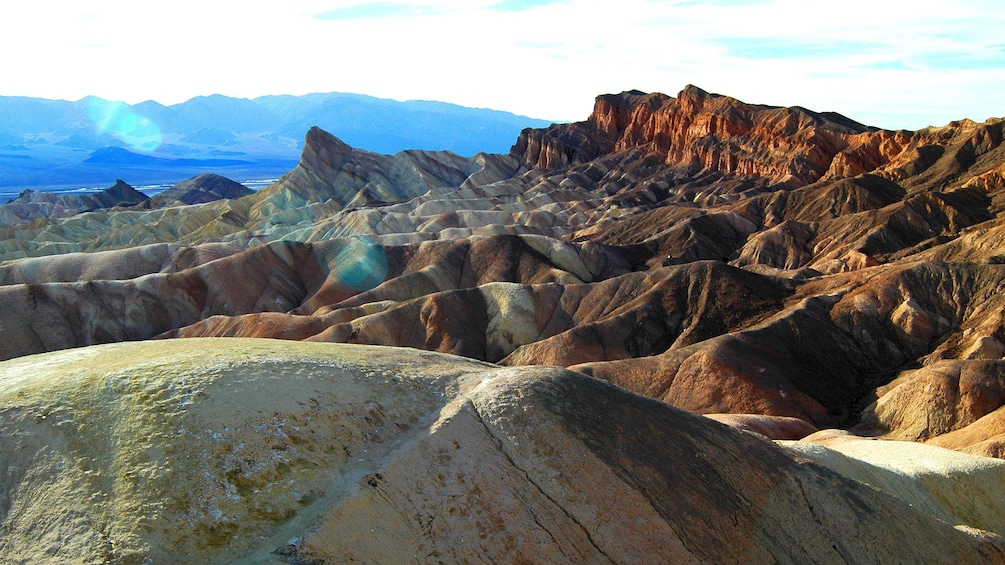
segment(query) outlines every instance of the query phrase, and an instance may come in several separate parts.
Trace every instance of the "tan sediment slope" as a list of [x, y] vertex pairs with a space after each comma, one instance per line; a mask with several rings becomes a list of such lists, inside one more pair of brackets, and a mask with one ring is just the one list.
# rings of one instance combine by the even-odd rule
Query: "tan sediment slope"
[[1005, 481], [1005, 460], [971, 455], [915, 442], [872, 440], [863, 440], [850, 435], [822, 441], [825, 445], [814, 444], [812, 436], [808, 441], [782, 442], [787, 448], [848, 477], [868, 484], [900, 498], [915, 507], [948, 523], [976, 527], [1005, 536], [1005, 494], [1000, 487]]
[[[440, 562], [631, 563], [910, 562], [1005, 562], [1001, 537], [969, 527], [955, 527], [901, 500], [791, 456], [769, 442], [570, 371], [545, 367], [507, 368], [441, 354], [406, 349], [245, 339], [183, 339], [89, 347], [16, 359], [0, 364], [0, 563], [164, 563], [371, 563]], [[979, 497], [981, 485], [973, 484], [967, 494]]]
[[341, 347], [260, 340], [221, 340], [205, 339], [102, 346], [24, 358], [0, 368], [4, 465], [1, 474], [8, 499], [0, 502], [4, 533], [0, 561], [40, 562], [47, 558], [98, 560], [154, 556], [157, 562], [213, 559], [226, 562], [237, 553], [255, 554], [258, 544], [271, 543], [266, 554], [298, 532], [280, 539], [274, 537], [356, 486], [356, 481], [399, 443], [426, 429], [441, 408], [458, 395], [457, 386], [471, 387], [488, 365], [415, 352], [405, 354], [390, 349]]

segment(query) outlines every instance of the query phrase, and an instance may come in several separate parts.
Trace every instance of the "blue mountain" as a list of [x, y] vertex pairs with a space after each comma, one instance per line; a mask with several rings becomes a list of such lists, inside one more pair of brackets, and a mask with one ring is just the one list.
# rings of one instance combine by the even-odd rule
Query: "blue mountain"
[[[90, 96], [77, 101], [0, 96], [0, 187], [15, 188], [57, 187], [98, 182], [123, 176], [120, 167], [128, 167], [129, 182], [135, 185], [183, 180], [175, 177], [184, 169], [185, 173], [217, 172], [240, 176], [268, 176], [280, 174], [297, 162], [305, 134], [313, 125], [329, 131], [353, 147], [381, 153], [394, 153], [406, 149], [447, 150], [467, 157], [479, 152], [506, 153], [524, 128], [546, 127], [550, 122], [499, 111], [470, 108], [440, 102], [418, 101], [401, 102], [350, 93], [320, 93], [301, 96], [278, 95], [247, 99], [218, 95], [202, 96], [169, 107], [152, 101], [131, 105]], [[240, 168], [240, 174], [227, 167]]]

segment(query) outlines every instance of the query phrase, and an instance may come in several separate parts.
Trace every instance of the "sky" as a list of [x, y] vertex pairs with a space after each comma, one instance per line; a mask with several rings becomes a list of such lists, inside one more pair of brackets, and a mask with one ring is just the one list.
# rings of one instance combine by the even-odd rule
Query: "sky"
[[558, 121], [586, 120], [597, 95], [634, 89], [675, 95], [688, 84], [753, 103], [836, 111], [864, 123], [890, 129], [916, 129], [964, 118], [979, 120], [1005, 116], [1005, 10], [1002, 0], [629, 0], [403, 0], [363, 3], [353, 0], [218, 1], [36, 0], [0, 4], [0, 95], [75, 100], [91, 95], [132, 104], [151, 99], [168, 106], [209, 93], [248, 98], [264, 95], [349, 92], [399, 100], [436, 100]]

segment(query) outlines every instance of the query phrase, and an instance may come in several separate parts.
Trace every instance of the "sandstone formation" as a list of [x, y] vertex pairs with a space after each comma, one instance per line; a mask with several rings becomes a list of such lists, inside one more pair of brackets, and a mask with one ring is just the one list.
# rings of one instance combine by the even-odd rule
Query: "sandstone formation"
[[[965, 496], [983, 480], [1001, 481], [1005, 463], [978, 465], [943, 454], [911, 469], [883, 466], [886, 476], [867, 475], [875, 456], [850, 453], [837, 462], [811, 451], [793, 455], [767, 441], [561, 368], [508, 368], [415, 350], [255, 340], [177, 340], [87, 347], [0, 363], [0, 559], [6, 563], [70, 562], [153, 563], [535, 562], [558, 563], [1005, 562], [1002, 506]], [[806, 460], [806, 453], [832, 467], [848, 467], [836, 473]], [[920, 472], [932, 479], [917, 486], [912, 481]], [[948, 488], [954, 479], [966, 489]], [[940, 454], [953, 452], [919, 445]]]

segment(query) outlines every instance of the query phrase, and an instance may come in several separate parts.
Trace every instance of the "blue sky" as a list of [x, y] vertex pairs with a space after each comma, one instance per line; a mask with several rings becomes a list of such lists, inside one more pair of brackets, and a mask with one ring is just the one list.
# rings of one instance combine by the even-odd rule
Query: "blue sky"
[[873, 126], [913, 129], [968, 117], [977, 121], [1005, 115], [1005, 12], [1000, 1], [844, 0], [839, 3], [799, 0], [522, 0], [403, 0], [366, 3], [353, 0], [297, 0], [289, 2], [234, 2], [179, 0], [167, 4], [128, 0], [4, 2], [0, 9], [0, 94], [77, 100], [89, 94], [133, 103], [151, 99], [168, 105], [213, 92], [239, 97], [336, 91], [362, 93], [386, 98], [439, 100], [562, 121], [586, 119], [597, 94], [633, 89], [677, 94], [687, 83], [753, 103], [802, 106], [819, 111], [836, 111]]

